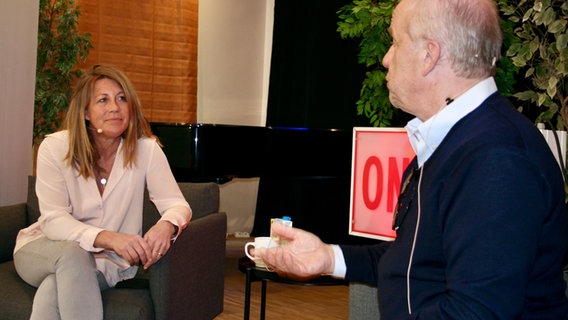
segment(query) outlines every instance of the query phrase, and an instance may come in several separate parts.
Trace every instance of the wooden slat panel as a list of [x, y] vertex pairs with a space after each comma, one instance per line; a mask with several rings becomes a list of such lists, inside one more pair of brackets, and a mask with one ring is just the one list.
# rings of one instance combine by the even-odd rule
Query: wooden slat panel
[[156, 0], [146, 1], [118, 0], [114, 1], [78, 0], [81, 12], [79, 23], [79, 31], [91, 33], [93, 47], [88, 58], [80, 67], [85, 69], [96, 63], [105, 63], [114, 65], [122, 69], [130, 78], [134, 84], [142, 102], [144, 113], [149, 121], [166, 122], [195, 122], [197, 102], [197, 44], [198, 0]]

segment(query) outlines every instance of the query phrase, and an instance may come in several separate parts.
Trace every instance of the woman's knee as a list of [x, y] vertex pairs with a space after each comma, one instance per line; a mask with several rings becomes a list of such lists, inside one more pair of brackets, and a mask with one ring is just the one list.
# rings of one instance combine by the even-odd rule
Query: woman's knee
[[81, 248], [77, 242], [73, 241], [56, 241], [45, 238], [41, 238], [30, 243], [21, 248], [14, 256], [14, 261], [16, 269], [21, 278], [31, 285], [38, 286], [48, 275], [56, 273], [61, 270], [77, 270], [73, 273], [90, 272], [96, 272], [96, 266], [93, 254]]
[[73, 241], [64, 241], [61, 247], [61, 251], [56, 264], [59, 267], [63, 265], [69, 265], [75, 267], [87, 269], [96, 269], [95, 261], [94, 257], [92, 253], [81, 248], [77, 242]]

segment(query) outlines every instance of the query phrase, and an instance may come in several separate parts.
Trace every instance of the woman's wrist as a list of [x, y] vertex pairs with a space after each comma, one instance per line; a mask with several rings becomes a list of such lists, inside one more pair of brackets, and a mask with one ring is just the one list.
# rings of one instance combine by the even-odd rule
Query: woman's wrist
[[172, 239], [173, 239], [177, 236], [179, 231], [179, 227], [170, 221], [164, 220], [160, 221], [163, 222], [165, 222], [169, 224], [171, 227], [171, 232], [170, 234]]

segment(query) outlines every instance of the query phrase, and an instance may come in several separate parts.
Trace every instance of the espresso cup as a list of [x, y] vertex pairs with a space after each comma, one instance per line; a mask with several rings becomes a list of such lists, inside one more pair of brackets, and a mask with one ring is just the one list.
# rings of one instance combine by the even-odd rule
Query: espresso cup
[[266, 266], [264, 262], [260, 258], [256, 258], [250, 254], [249, 249], [250, 251], [250, 247], [259, 248], [269, 248], [276, 247], [277, 243], [273, 241], [272, 241], [271, 237], [255, 237], [255, 241], [253, 242], [249, 242], [245, 244], [244, 249], [246, 256], [256, 263], [255, 264], [257, 267], [266, 268]]

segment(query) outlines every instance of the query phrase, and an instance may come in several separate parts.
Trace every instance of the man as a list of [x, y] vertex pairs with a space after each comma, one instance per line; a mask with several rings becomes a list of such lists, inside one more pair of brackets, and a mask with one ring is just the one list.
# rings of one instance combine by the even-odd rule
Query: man
[[562, 273], [562, 258], [568, 244], [563, 181], [559, 167], [538, 130], [498, 93], [492, 74], [500, 54], [502, 38], [497, 7], [492, 0], [402, 0], [393, 13], [391, 28], [393, 43], [382, 62], [389, 71], [387, 77], [392, 105], [416, 116], [406, 127], [417, 155], [404, 174], [398, 209], [392, 226], [397, 232], [396, 241], [372, 246], [339, 246], [324, 244], [314, 235], [305, 231], [273, 224], [272, 231], [290, 241], [288, 245], [270, 249], [259, 249], [254, 253], [281, 274], [301, 278], [306, 278], [327, 274], [377, 285], [382, 319], [567, 319], [568, 307]]

